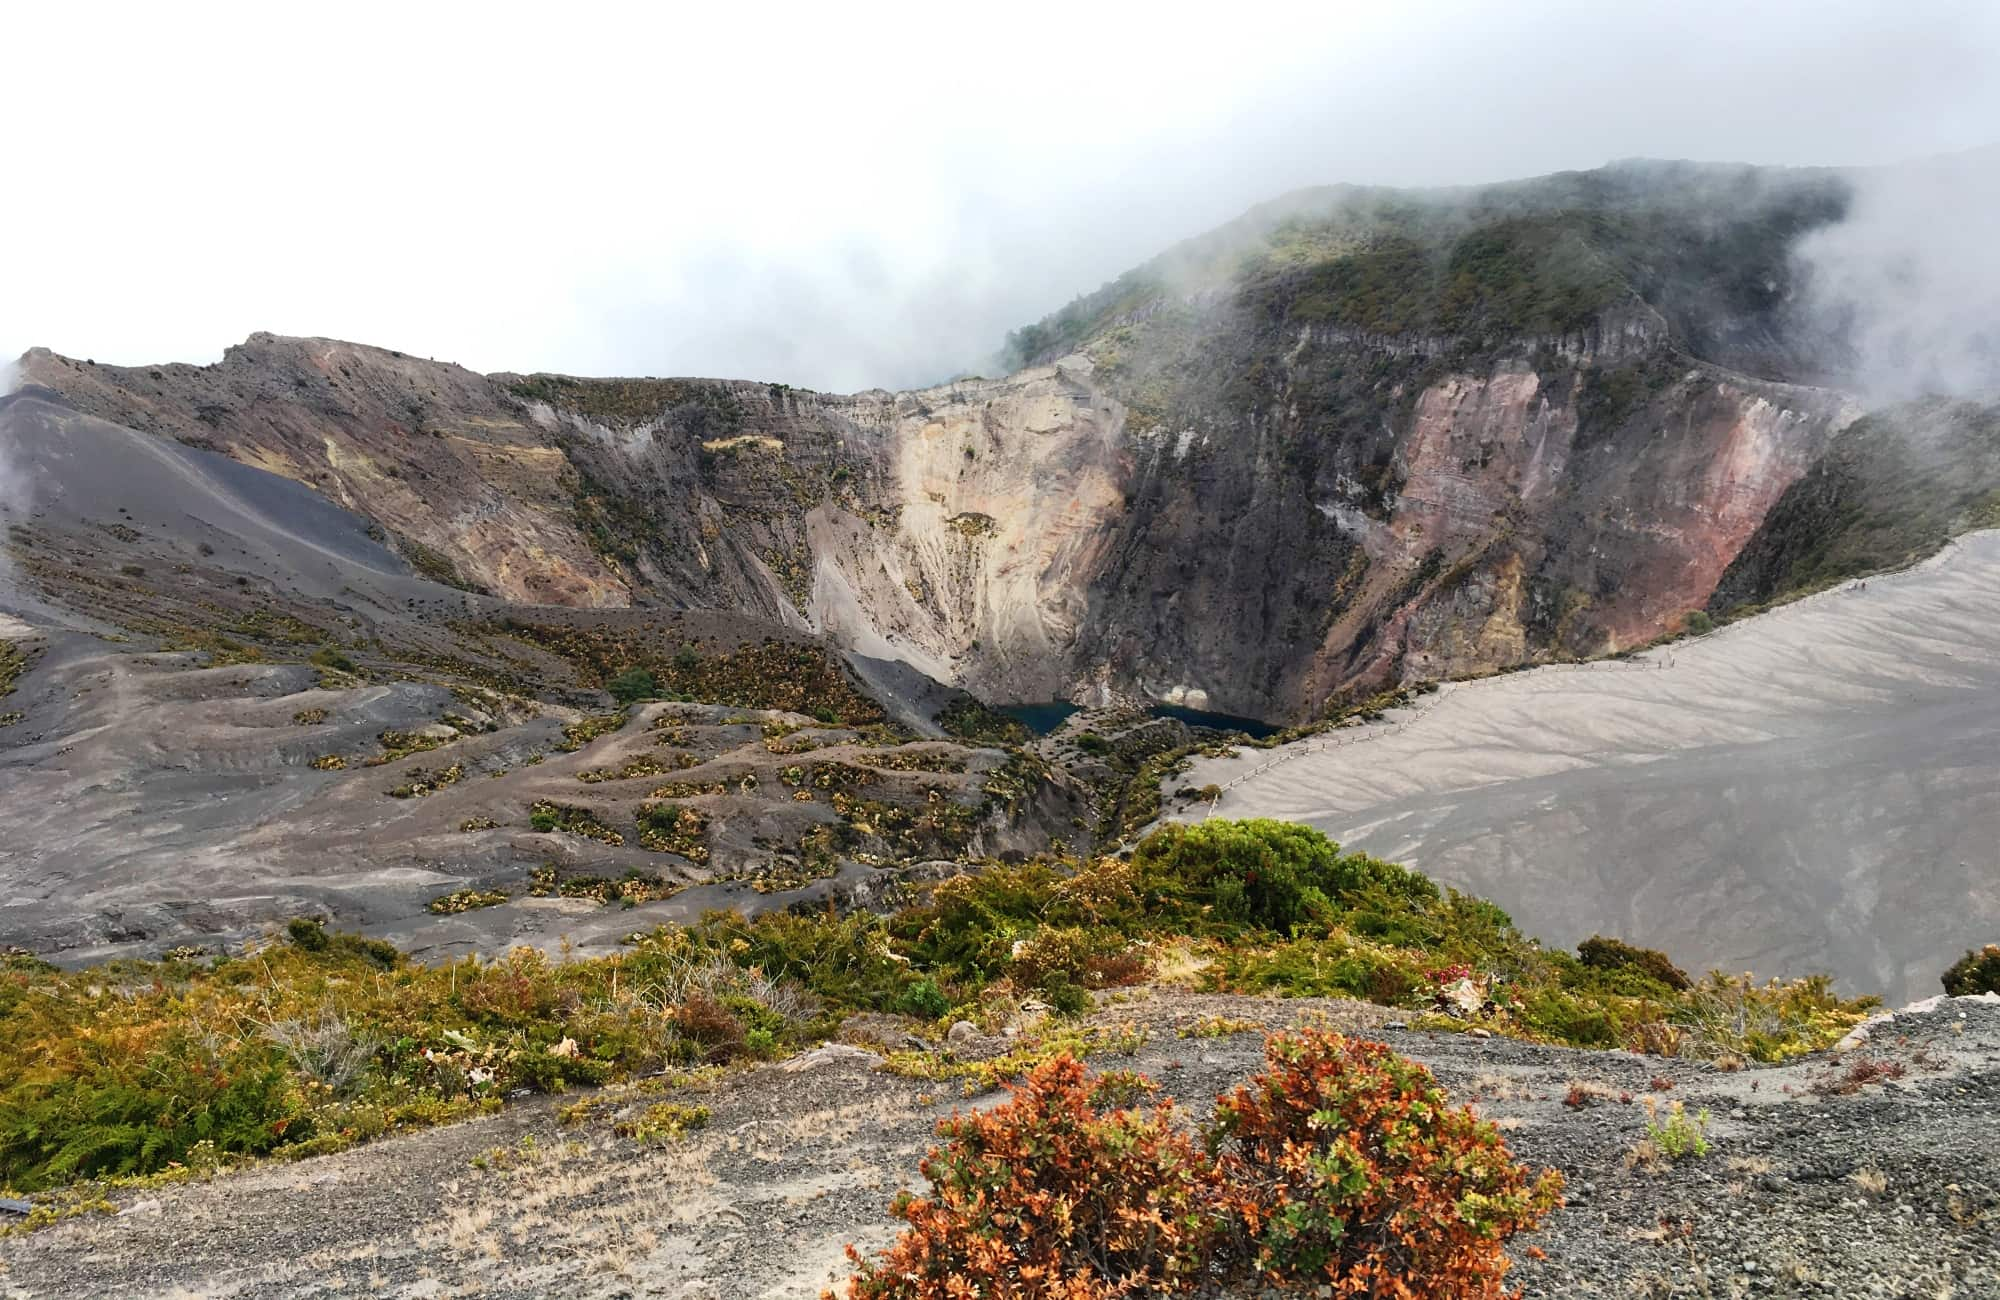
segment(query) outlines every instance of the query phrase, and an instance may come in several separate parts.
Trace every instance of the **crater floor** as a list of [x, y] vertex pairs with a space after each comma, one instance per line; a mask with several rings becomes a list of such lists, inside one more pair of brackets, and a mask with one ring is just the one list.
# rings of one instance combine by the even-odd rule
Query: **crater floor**
[[1938, 973], [1965, 948], [1990, 941], [2000, 921], [2000, 532], [1973, 533], [1916, 569], [1839, 587], [1756, 618], [1625, 660], [1544, 669], [1447, 687], [1383, 723], [1198, 763], [1173, 785], [1223, 785], [1221, 800], [1174, 816], [1274, 817], [1313, 825], [1347, 845], [1400, 862], [1507, 907], [1525, 932], [1567, 945], [1599, 932], [1664, 949], [1688, 966], [1789, 976], [1830, 969], [1850, 991], [1882, 993], [1890, 1004], [1936, 992]]

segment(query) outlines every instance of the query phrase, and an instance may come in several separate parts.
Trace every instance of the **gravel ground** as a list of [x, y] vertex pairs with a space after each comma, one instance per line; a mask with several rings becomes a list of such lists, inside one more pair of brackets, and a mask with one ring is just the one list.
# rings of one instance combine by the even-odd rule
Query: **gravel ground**
[[[584, 1123], [565, 1128], [548, 1098], [494, 1116], [309, 1161], [268, 1164], [206, 1183], [121, 1194], [121, 1210], [0, 1241], [0, 1296], [19, 1298], [319, 1297], [677, 1297], [686, 1300], [810, 1296], [842, 1274], [842, 1245], [880, 1246], [894, 1234], [884, 1208], [896, 1188], [912, 1182], [935, 1120], [955, 1105], [997, 1102], [999, 1093], [964, 1102], [947, 1087], [883, 1075], [860, 1049], [838, 1046], [668, 1097], [712, 1109], [709, 1126], [674, 1144], [643, 1148], [611, 1130], [633, 1099], [610, 1094]], [[1734, 1073], [1699, 1064], [1394, 1029], [1390, 1011], [1364, 1004], [1220, 997], [1159, 990], [1098, 1011], [1101, 1023], [1135, 1022], [1149, 1037], [1133, 1058], [1099, 1056], [1098, 1067], [1133, 1066], [1162, 1080], [1197, 1116], [1259, 1063], [1260, 1034], [1181, 1039], [1176, 1029], [1216, 1014], [1277, 1025], [1315, 1017], [1386, 1040], [1432, 1067], [1452, 1093], [1503, 1125], [1521, 1158], [1565, 1172], [1570, 1202], [1537, 1233], [1515, 1241], [1516, 1280], [1529, 1296], [1682, 1296], [1995, 1297], [2000, 1284], [2000, 1005], [1960, 999], [1882, 1024], [1854, 1050]], [[1711, 1155], [1657, 1168], [1628, 1167], [1649, 1092], [1713, 1113]], [[1860, 1061], [1902, 1067], [1901, 1077], [1843, 1092]], [[1581, 1109], [1564, 1104], [1573, 1083], [1600, 1095]]]

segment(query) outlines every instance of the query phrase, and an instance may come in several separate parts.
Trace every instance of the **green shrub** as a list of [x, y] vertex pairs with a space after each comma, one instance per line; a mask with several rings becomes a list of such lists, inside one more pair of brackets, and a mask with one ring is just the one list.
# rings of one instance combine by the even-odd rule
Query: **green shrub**
[[1609, 1010], [1596, 1002], [1584, 1000], [1563, 989], [1537, 989], [1522, 997], [1519, 1015], [1524, 1026], [1537, 1037], [1574, 1046], [1606, 1048], [1619, 1046], [1621, 1036]]
[[322, 924], [313, 918], [294, 917], [287, 924], [287, 933], [291, 943], [309, 952], [323, 952], [330, 946], [330, 940]]
[[1633, 946], [1612, 938], [1594, 936], [1578, 944], [1578, 957], [1585, 967], [1606, 971], [1633, 970], [1658, 984], [1675, 991], [1684, 991], [1692, 987], [1689, 977], [1658, 950]]
[[312, 1136], [310, 1119], [277, 1049], [257, 1042], [219, 1052], [196, 1040], [201, 1036], [185, 1029], [160, 1040], [146, 1059], [106, 1060], [102, 1045], [89, 1049], [97, 1067], [90, 1073], [50, 1078], [45, 1070], [31, 1069], [0, 1093], [0, 1185], [29, 1191], [81, 1177], [146, 1173], [162, 1167], [201, 1141], [232, 1154], [260, 1154]]
[[939, 1020], [950, 1010], [950, 1003], [932, 980], [926, 978], [914, 980], [895, 1001], [895, 1009], [901, 1013], [923, 1020]]
[[1969, 951], [1942, 975], [1942, 986], [1949, 996], [1963, 996], [2000, 991], [2000, 945], [1988, 944], [1977, 952]]
[[606, 690], [622, 705], [630, 705], [644, 699], [656, 698], [660, 693], [657, 681], [653, 674], [644, 668], [629, 668], [606, 683]]
[[320, 667], [354, 675], [359, 671], [355, 662], [336, 646], [326, 645], [315, 651], [310, 657], [310, 662]]
[[1323, 929], [1336, 920], [1338, 907], [1375, 888], [1404, 903], [1436, 901], [1439, 891], [1424, 877], [1362, 854], [1341, 855], [1339, 847], [1316, 830], [1292, 823], [1257, 819], [1207, 821], [1199, 824], [1167, 826], [1140, 843], [1132, 857], [1149, 901], [1166, 905], [1178, 899], [1209, 907], [1219, 920], [1250, 924], [1285, 935], [1306, 926]]
[[1379, 1045], [1313, 1029], [1269, 1038], [1264, 1071], [1218, 1102], [1209, 1144], [1221, 1157], [1219, 1173], [1236, 1245], [1261, 1276], [1283, 1287], [1331, 1287], [1335, 1295], [1502, 1298], [1508, 1261], [1500, 1246], [1508, 1236], [1533, 1227], [1560, 1202], [1561, 1176], [1550, 1170], [1534, 1176], [1515, 1161], [1496, 1129], [1465, 1108], [1451, 1108], [1427, 1070]]

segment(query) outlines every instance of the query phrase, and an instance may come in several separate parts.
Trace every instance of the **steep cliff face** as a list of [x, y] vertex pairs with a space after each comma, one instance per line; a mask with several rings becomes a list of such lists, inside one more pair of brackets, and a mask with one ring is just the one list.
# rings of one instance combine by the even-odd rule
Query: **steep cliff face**
[[1770, 508], [1715, 586], [1708, 608], [1719, 616], [1816, 590], [1859, 575], [1903, 566], [1938, 552], [1950, 538], [1969, 530], [2000, 526], [2000, 403], [1930, 400], [1895, 405], [1872, 413], [1843, 430]]
[[[1833, 394], [1746, 379], [1661, 349], [1655, 390], [1613, 423], [1592, 416], [1588, 397], [1599, 374], [1588, 360], [1555, 363], [1512, 357], [1442, 371], [1408, 395], [1380, 426], [1311, 426], [1285, 411], [1238, 442], [1188, 429], [1137, 438], [1133, 518], [1098, 586], [1093, 637], [1078, 656], [1095, 680], [1232, 711], [1307, 714], [1330, 697], [1400, 680], [1446, 677], [1556, 655], [1591, 654], [1652, 639], [1698, 607], [1771, 505], [1850, 414], [1848, 402]], [[1300, 353], [1299, 373], [1353, 360]]]
[[1014, 338], [1018, 371], [914, 392], [833, 396], [750, 382], [490, 376], [343, 343], [255, 336], [215, 366], [120, 369], [31, 352], [24, 374], [100, 417], [212, 448], [311, 484], [376, 521], [419, 569], [518, 601], [727, 609], [830, 633], [842, 643], [998, 699], [1142, 697], [1293, 720], [1380, 685], [1618, 648], [1656, 636], [1702, 605], [1770, 508], [1857, 410], [1838, 392], [1799, 386], [1815, 341], [1790, 314], [1789, 241], [1840, 212], [1840, 186], [1821, 174], [1616, 169], [1447, 195], [1338, 190], [1295, 196], [1161, 258]]

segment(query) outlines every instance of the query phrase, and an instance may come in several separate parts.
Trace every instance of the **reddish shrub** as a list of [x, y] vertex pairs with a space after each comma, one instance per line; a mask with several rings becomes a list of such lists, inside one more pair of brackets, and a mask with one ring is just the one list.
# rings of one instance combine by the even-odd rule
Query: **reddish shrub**
[[1131, 985], [1144, 981], [1152, 968], [1143, 954], [1129, 950], [1104, 953], [1092, 957], [1084, 964], [1084, 985], [1093, 988], [1105, 988]]
[[1428, 1071], [1380, 1044], [1353, 1040], [1322, 1030], [1275, 1035], [1267, 1042], [1266, 1070], [1219, 1102], [1211, 1145], [1220, 1155], [1219, 1174], [1240, 1250], [1254, 1268], [1276, 1283], [1330, 1284], [1335, 1294], [1466, 1300], [1499, 1300], [1509, 1262], [1501, 1247], [1507, 1236], [1535, 1226], [1560, 1200], [1561, 1176], [1550, 1170], [1534, 1178], [1514, 1160], [1499, 1132], [1464, 1108], [1450, 1108]]
[[1089, 931], [1079, 928], [1052, 927], [1043, 929], [1018, 949], [1008, 967], [1008, 974], [1018, 987], [1029, 989], [1046, 988], [1053, 980], [1088, 988], [1102, 988], [1134, 983], [1144, 978], [1150, 967], [1144, 955], [1128, 948], [1123, 937], [1114, 933]]
[[489, 1023], [508, 1024], [548, 1020], [575, 1005], [575, 993], [558, 985], [544, 955], [532, 950], [516, 949], [499, 962], [477, 967], [457, 982], [455, 997], [460, 1007], [473, 1018]]
[[1171, 1109], [1101, 1111], [1107, 1096], [1137, 1095], [1151, 1085], [1133, 1075], [1087, 1083], [1082, 1065], [1066, 1056], [1037, 1067], [1007, 1103], [987, 1113], [952, 1117], [937, 1126], [947, 1144], [931, 1151], [922, 1168], [932, 1188], [927, 1198], [899, 1197], [891, 1211], [909, 1225], [895, 1244], [871, 1262], [849, 1247], [859, 1271], [846, 1290], [850, 1300], [1089, 1300], [1190, 1293], [1257, 1274], [1283, 1289], [1404, 1300], [1502, 1300], [1506, 1237], [1534, 1226], [1559, 1200], [1561, 1177], [1552, 1171], [1534, 1177], [1514, 1160], [1495, 1129], [1463, 1108], [1448, 1108], [1427, 1070], [1378, 1045], [1307, 1030], [1267, 1040], [1266, 1070], [1219, 1103], [1206, 1157], [1171, 1127]]
[[672, 1013], [673, 1025], [683, 1036], [699, 1046], [707, 1060], [726, 1061], [743, 1054], [746, 1046], [746, 1031], [737, 1016], [719, 1002], [704, 993], [692, 992]]
[[1867, 1085], [1884, 1083], [1902, 1078], [1907, 1069], [1900, 1061], [1862, 1057], [1852, 1061], [1844, 1073], [1837, 1072], [1814, 1082], [1809, 1090], [1821, 1096], [1845, 1096], [1857, 1094]]
[[899, 1197], [891, 1212], [909, 1225], [896, 1243], [873, 1262], [848, 1249], [859, 1270], [846, 1292], [854, 1300], [1098, 1300], [1190, 1289], [1200, 1276], [1215, 1229], [1206, 1161], [1189, 1139], [1170, 1128], [1170, 1109], [1098, 1111], [1082, 1064], [1064, 1056], [1036, 1067], [1005, 1104], [984, 1113], [954, 1115], [937, 1126], [947, 1145], [932, 1150], [921, 1167], [932, 1188], [928, 1197]]

